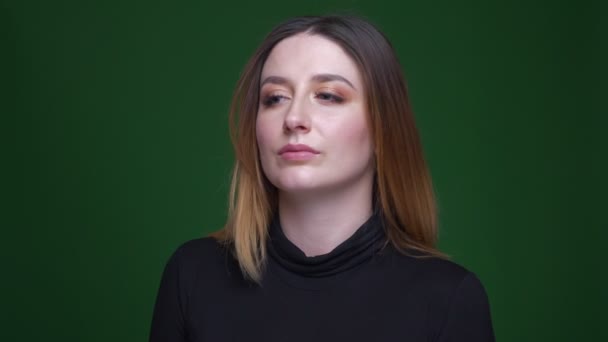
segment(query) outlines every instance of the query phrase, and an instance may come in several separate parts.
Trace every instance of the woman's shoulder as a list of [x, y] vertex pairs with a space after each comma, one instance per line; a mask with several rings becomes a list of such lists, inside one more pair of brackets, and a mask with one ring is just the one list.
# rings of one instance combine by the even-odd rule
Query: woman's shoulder
[[189, 240], [181, 244], [173, 251], [166, 264], [166, 268], [165, 273], [169, 272], [179, 276], [184, 282], [189, 283], [196, 282], [202, 274], [205, 279], [222, 277], [228, 273], [232, 273], [235, 268], [235, 260], [232, 255], [231, 250], [228, 246], [214, 237], [208, 236]]
[[457, 262], [444, 258], [416, 255], [409, 255], [405, 253], [395, 253], [392, 264], [399, 281], [400, 287], [410, 289], [407, 294], [423, 300], [427, 304], [429, 320], [435, 324], [435, 330], [438, 335], [451, 336], [467, 336], [460, 340], [478, 341], [494, 341], [489, 302], [486, 290], [478, 276], [472, 271]]
[[464, 266], [450, 259], [434, 256], [425, 255], [419, 252], [410, 251], [402, 252], [394, 251], [393, 257], [391, 263], [398, 277], [411, 284], [413, 284], [431, 297], [438, 299], [443, 298], [447, 300], [458, 294], [465, 295], [473, 295], [482, 298], [486, 297], [485, 289], [480, 279], [475, 273]]
[[205, 256], [209, 257], [219, 253], [223, 253], [227, 250], [225, 244], [221, 242], [216, 238], [212, 236], [207, 236], [205, 237], [195, 238], [182, 243], [176, 248], [175, 253], [182, 254], [186, 257], [195, 257]]
[[169, 263], [174, 262], [184, 267], [192, 267], [196, 268], [201, 266], [201, 264], [211, 264], [219, 262], [224, 262], [229, 254], [229, 247], [211, 235], [206, 237], [196, 238], [181, 243], [174, 251], [169, 260]]

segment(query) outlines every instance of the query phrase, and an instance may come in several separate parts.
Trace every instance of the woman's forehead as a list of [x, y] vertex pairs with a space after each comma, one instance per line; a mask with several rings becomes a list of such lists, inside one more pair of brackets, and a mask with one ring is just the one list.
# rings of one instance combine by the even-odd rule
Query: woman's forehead
[[290, 37], [286, 38], [281, 41], [273, 48], [264, 65], [261, 77], [263, 79], [270, 76], [278, 76], [295, 81], [300, 81], [306, 79], [311, 79], [314, 75], [323, 74], [330, 74], [339, 75], [350, 80], [359, 89], [362, 83], [360, 73], [356, 64], [350, 56], [344, 51], [340, 45], [320, 35], [313, 35], [306, 33], [301, 33]]

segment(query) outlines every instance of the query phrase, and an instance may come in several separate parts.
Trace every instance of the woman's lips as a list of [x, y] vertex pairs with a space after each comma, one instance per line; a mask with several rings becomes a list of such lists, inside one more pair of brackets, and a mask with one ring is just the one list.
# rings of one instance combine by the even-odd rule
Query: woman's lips
[[280, 155], [283, 159], [293, 161], [303, 161], [308, 160], [313, 158], [318, 154], [310, 152], [302, 151], [300, 152], [287, 152], [283, 153]]
[[303, 144], [288, 144], [279, 150], [278, 154], [285, 160], [296, 161], [302, 161], [309, 160], [313, 158], [320, 153], [320, 152], [307, 145]]

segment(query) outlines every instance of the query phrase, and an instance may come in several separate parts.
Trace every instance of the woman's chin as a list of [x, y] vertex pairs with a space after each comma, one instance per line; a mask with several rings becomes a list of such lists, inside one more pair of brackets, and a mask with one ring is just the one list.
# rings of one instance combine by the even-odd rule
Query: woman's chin
[[281, 192], [298, 194], [296, 193], [307, 193], [318, 189], [319, 185], [314, 182], [308, 181], [289, 180], [288, 182], [281, 182], [275, 185]]
[[277, 172], [269, 178], [271, 181], [279, 190], [288, 192], [299, 191], [306, 191], [311, 190], [319, 186], [320, 176], [318, 173], [312, 172], [305, 172], [310, 170], [297, 170], [294, 169], [290, 170], [281, 170], [289, 172]]

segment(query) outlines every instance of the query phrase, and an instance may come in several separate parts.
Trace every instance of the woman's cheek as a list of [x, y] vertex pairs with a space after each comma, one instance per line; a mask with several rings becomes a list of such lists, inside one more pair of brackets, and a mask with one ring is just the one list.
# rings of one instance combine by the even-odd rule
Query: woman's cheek
[[265, 120], [263, 119], [257, 119], [256, 131], [258, 148], [260, 157], [264, 168], [267, 169], [273, 162], [274, 151], [278, 148], [272, 143], [274, 143], [275, 131], [276, 128], [272, 126], [272, 120]]
[[268, 141], [268, 132], [267, 134], [268, 129], [267, 125], [264, 119], [259, 117], [256, 121], [256, 135], [258, 146], [258, 147], [261, 151], [265, 150], [268, 144], [267, 139]]

